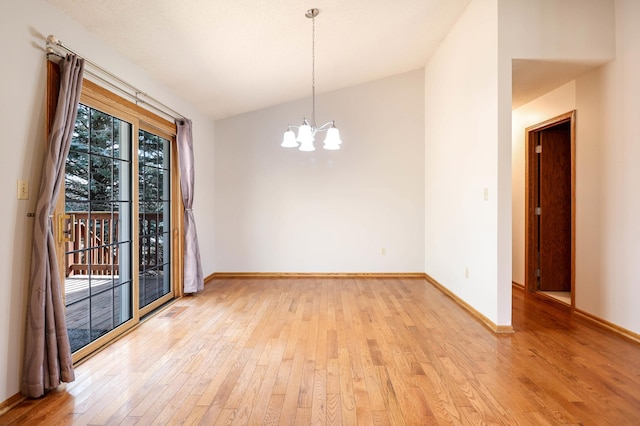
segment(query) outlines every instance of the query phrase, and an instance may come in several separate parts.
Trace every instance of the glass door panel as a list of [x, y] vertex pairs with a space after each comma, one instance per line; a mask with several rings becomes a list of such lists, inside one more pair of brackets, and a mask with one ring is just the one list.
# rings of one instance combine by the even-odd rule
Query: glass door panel
[[67, 325], [72, 352], [76, 352], [134, 317], [132, 302], [134, 289], [132, 268], [133, 238], [132, 216], [133, 212], [132, 177], [133, 168], [131, 160], [133, 124], [80, 103], [70, 150], [66, 161], [64, 194], [65, 215], [60, 222], [65, 229], [62, 234], [65, 239], [65, 297]]
[[170, 160], [171, 144], [169, 140], [145, 130], [140, 130], [138, 136], [139, 228], [139, 306], [143, 313], [157, 306], [173, 296], [173, 290], [171, 285], [170, 254], [170, 219], [171, 187]]

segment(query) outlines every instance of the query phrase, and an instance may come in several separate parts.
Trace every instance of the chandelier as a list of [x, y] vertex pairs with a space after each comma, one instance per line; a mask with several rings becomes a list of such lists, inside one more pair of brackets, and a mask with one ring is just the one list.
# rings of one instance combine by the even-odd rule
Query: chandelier
[[[317, 133], [326, 131], [323, 148], [327, 150], [336, 150], [340, 149], [341, 141], [338, 128], [335, 127], [334, 121], [330, 121], [318, 127], [315, 121], [315, 18], [319, 13], [318, 8], [313, 8], [306, 11], [305, 16], [312, 20], [312, 108], [311, 123], [305, 118], [300, 126], [289, 125], [285, 132], [281, 146], [288, 148], [298, 147], [302, 151], [315, 151], [314, 142]], [[293, 128], [297, 128], [298, 132], [297, 137], [294, 133]]]

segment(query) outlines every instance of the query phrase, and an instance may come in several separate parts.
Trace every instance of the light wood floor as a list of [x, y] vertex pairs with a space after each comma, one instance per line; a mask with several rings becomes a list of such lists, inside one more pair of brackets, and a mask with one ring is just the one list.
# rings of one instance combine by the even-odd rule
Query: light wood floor
[[549, 424], [640, 425], [640, 346], [612, 335], [542, 301], [523, 297], [522, 291], [514, 290], [513, 316], [514, 334], [494, 335], [446, 296], [421, 279], [232, 279], [211, 281], [200, 295], [183, 298], [144, 323], [135, 330], [76, 368], [76, 381], [42, 399], [23, 402], [0, 418], [0, 424], [205, 424], [298, 424], [388, 424], [392, 425], [489, 424], [545, 425]]

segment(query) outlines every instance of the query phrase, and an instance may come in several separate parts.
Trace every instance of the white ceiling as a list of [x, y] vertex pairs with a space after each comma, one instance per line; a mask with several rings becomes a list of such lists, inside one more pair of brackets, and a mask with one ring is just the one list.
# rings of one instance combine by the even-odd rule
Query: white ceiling
[[600, 66], [605, 62], [599, 61], [565, 61], [512, 59], [512, 108], [516, 108], [574, 79], [580, 75], [596, 67]]
[[470, 0], [225, 0], [47, 0], [108, 44], [206, 113], [217, 119], [310, 96], [311, 92], [311, 21], [304, 16], [306, 10], [315, 7], [321, 10], [316, 20], [316, 89], [321, 93], [421, 68], [466, 7]]
[[[311, 92], [311, 21], [304, 16], [306, 10], [315, 7], [321, 10], [316, 20], [316, 91], [320, 93], [354, 85], [422, 68], [471, 0], [159, 0], [46, 0], [102, 40], [208, 115], [218, 119], [310, 96]], [[514, 64], [514, 105], [534, 98], [542, 88], [553, 88], [571, 79], [571, 75], [585, 70], [576, 65], [565, 73], [559, 64]], [[557, 82], [560, 74], [565, 81]]]

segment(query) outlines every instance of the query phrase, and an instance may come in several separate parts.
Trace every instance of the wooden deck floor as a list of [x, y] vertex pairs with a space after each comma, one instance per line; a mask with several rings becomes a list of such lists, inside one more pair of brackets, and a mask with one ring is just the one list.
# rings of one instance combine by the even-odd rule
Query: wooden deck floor
[[[121, 317], [121, 294], [118, 276], [92, 276], [90, 281], [89, 276], [66, 277], [65, 284], [66, 317], [67, 327], [73, 352], [79, 349], [128, 320], [130, 316], [125, 318]], [[141, 306], [145, 306], [165, 294], [162, 276], [148, 275], [139, 277], [139, 302]], [[129, 291], [130, 284], [125, 283], [125, 292]], [[92, 296], [90, 304], [89, 300], [90, 289]]]
[[564, 424], [603, 425], [638, 425], [640, 421], [640, 346], [604, 331], [553, 306], [514, 291], [513, 316], [514, 334], [494, 335], [450, 299], [421, 279], [335, 279], [243, 279], [213, 280], [200, 295], [182, 298], [76, 368], [76, 381], [42, 399], [25, 401], [0, 418], [0, 424], [163, 424], [291, 424], [355, 424], [424, 425], [457, 424], [549, 425]]

